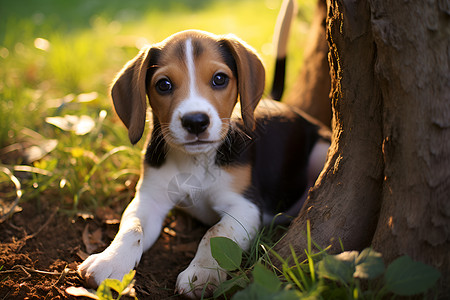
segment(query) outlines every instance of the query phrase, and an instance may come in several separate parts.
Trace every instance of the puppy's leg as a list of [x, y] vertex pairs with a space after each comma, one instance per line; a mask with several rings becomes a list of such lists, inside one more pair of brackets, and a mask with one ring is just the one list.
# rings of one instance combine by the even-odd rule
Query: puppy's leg
[[230, 193], [221, 195], [215, 202], [221, 204], [212, 207], [221, 217], [220, 221], [215, 225], [209, 229], [199, 244], [197, 252], [194, 258], [186, 270], [179, 274], [177, 281], [176, 288], [179, 293], [192, 298], [199, 298], [205, 289], [206, 296], [210, 296], [217, 286], [222, 282], [226, 280], [227, 273], [220, 268], [218, 264], [211, 254], [210, 241], [211, 237], [226, 237], [234, 240], [244, 251], [248, 249], [260, 226], [260, 213], [258, 207], [240, 195]]
[[313, 186], [317, 179], [325, 164], [330, 145], [329, 141], [319, 140], [315, 145], [312, 150], [309, 158], [308, 173], [308, 185]]
[[264, 214], [263, 219], [263, 225], [276, 224], [286, 224], [292, 221], [293, 218], [298, 215], [304, 204], [309, 194], [310, 188], [314, 186], [317, 179], [325, 164], [330, 143], [323, 140], [319, 140], [313, 148], [309, 157], [308, 167], [307, 172], [307, 187], [305, 191], [299, 200], [295, 204], [282, 214], [278, 216], [274, 219], [274, 216], [269, 214]]
[[168, 201], [155, 199], [152, 195], [155, 191], [145, 182], [145, 178], [142, 178], [137, 189], [136, 196], [128, 206], [123, 214], [119, 230], [110, 246], [100, 253], [92, 255], [85, 260], [78, 268], [79, 274], [86, 279], [88, 285], [94, 287], [98, 286], [104, 279], [109, 278], [120, 279], [139, 263], [142, 253], [150, 247], [155, 242], [159, 235], [162, 227], [163, 220], [173, 205]]

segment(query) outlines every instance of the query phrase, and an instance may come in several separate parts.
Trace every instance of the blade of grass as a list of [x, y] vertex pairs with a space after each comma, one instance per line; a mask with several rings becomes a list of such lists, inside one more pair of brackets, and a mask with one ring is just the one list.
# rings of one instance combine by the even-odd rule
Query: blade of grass
[[343, 243], [341, 238], [339, 238], [340, 248], [341, 246], [341, 251], [344, 252], [345, 251]]
[[119, 146], [109, 151], [102, 156], [98, 162], [94, 165], [90, 171], [86, 176], [84, 180], [87, 184], [94, 173], [95, 173], [100, 165], [110, 157], [115, 154], [119, 152], [124, 151], [130, 150], [130, 148], [126, 146]]
[[311, 240], [312, 242], [311, 236], [310, 221], [308, 218], [307, 223], [307, 251], [308, 249], [307, 253], [312, 253], [312, 249]]
[[311, 276], [312, 282], [312, 284], [315, 284], [316, 280], [316, 278], [314, 264], [313, 258], [305, 251], [307, 258], [309, 268]]
[[39, 174], [47, 176], [53, 176], [53, 173], [47, 170], [42, 169], [25, 165], [15, 165], [14, 167], [13, 165], [13, 170], [16, 171], [24, 172], [33, 173]]
[[[294, 260], [295, 266], [301, 278], [301, 280], [303, 283], [304, 288], [305, 290], [309, 289], [310, 285], [309, 287], [308, 281], [302, 268], [301, 269], [301, 264], [299, 263], [298, 258], [292, 246], [290, 246], [291, 254]], [[302, 290], [301, 288], [300, 290]], [[299, 283], [300, 285], [300, 282]]]
[[4, 172], [10, 179], [13, 183], [15, 187], [16, 193], [16, 197], [13, 204], [12, 205], [7, 213], [0, 217], [0, 223], [1, 223], [5, 220], [14, 212], [14, 208], [18, 205], [19, 201], [21, 198], [23, 193], [22, 190], [20, 181], [15, 177], [9, 169], [5, 167], [0, 167], [0, 171]]

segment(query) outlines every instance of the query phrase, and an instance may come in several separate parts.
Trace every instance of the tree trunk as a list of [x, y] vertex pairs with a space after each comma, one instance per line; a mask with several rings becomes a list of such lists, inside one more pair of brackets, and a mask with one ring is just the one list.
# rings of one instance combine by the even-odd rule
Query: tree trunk
[[285, 238], [277, 246], [276, 251], [288, 258], [291, 244], [299, 255], [307, 245], [305, 236], [299, 233], [305, 231], [307, 219], [311, 221], [311, 232], [313, 240], [323, 246], [332, 245], [332, 253], [341, 250], [336, 240], [341, 239], [345, 250], [360, 250], [371, 245], [383, 254], [384, 258], [388, 262], [403, 254], [432, 265], [442, 271], [441, 288], [448, 291], [450, 279], [450, 84], [449, 62], [450, 8], [447, 2], [436, 0], [393, 1], [383, 0], [352, 1], [348, 0], [328, 0], [327, 29], [332, 86], [333, 128], [333, 139], [326, 164], [301, 212], [291, 225]]
[[331, 128], [331, 104], [329, 95], [330, 93], [331, 82], [327, 54], [328, 56], [328, 46], [325, 36], [326, 0], [318, 0], [315, 16], [312, 22], [307, 45], [304, 54], [304, 62], [298, 78], [294, 86], [284, 100], [287, 103], [299, 108], [319, 120], [324, 124]]
[[407, 2], [371, 0], [373, 33], [378, 51], [375, 69], [383, 97], [383, 157], [385, 164], [381, 211], [376, 232], [372, 242], [373, 247], [383, 253], [388, 262], [400, 255], [407, 254], [413, 258], [435, 266], [443, 272], [444, 282], [450, 286], [450, 72], [449, 67], [450, 43], [450, 6], [443, 7], [445, 1], [427, 1], [419, 0]]
[[[332, 100], [334, 124], [332, 140], [327, 162], [298, 218], [295, 219], [286, 237], [279, 245], [277, 250], [286, 255], [290, 254], [288, 244], [293, 244], [296, 249], [302, 249], [306, 242], [306, 237], [298, 234], [298, 229], [304, 231], [307, 220], [311, 220], [312, 231], [314, 240], [321, 245], [332, 244], [334, 252], [340, 250], [338, 238], [342, 239], [347, 249], [361, 249], [369, 244], [376, 225], [382, 189], [383, 172], [383, 163], [381, 150], [382, 136], [381, 111], [381, 94], [374, 78], [375, 48], [370, 32], [370, 12], [367, 3], [363, 2], [349, 8], [345, 8], [334, 0], [328, 4], [327, 38], [330, 48], [329, 56], [332, 79]], [[344, 22], [343, 16], [350, 18], [352, 23]], [[351, 11], [343, 13], [344, 9]]]

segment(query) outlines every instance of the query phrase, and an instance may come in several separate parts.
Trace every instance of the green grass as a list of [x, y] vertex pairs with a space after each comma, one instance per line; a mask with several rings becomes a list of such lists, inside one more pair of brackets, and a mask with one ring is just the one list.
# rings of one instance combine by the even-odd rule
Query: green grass
[[393, 299], [399, 296], [407, 297], [420, 295], [425, 299], [437, 299], [437, 293], [433, 288], [440, 276], [440, 272], [434, 268], [420, 262], [416, 262], [407, 256], [400, 257], [385, 267], [382, 255], [371, 248], [367, 248], [360, 252], [354, 251], [346, 251], [336, 255], [327, 254], [328, 248], [322, 248], [312, 240], [309, 222], [305, 234], [308, 242], [307, 249], [302, 253], [296, 253], [291, 247], [291, 258], [283, 258], [273, 250], [274, 244], [273, 239], [263, 240], [273, 234], [274, 229], [270, 228], [253, 242], [251, 252], [257, 251], [257, 255], [244, 255], [245, 264], [241, 262], [243, 252], [236, 243], [231, 240], [221, 237], [211, 238], [211, 253], [221, 267], [226, 270], [231, 279], [219, 285], [215, 293], [214, 298], [220, 297], [233, 300], [256, 299], [362, 299], [372, 300]]
[[[112, 205], [130, 197], [129, 193], [117, 193], [136, 183], [140, 165], [140, 153], [144, 141], [133, 147], [129, 143], [126, 130], [115, 115], [110, 102], [109, 93], [110, 82], [125, 63], [135, 55], [143, 44], [158, 42], [177, 31], [194, 28], [219, 34], [234, 33], [251, 45], [261, 54], [267, 69], [269, 86], [275, 57], [271, 46], [273, 30], [281, 0], [208, 1], [202, 0], [162, 0], [61, 1], [57, 0], [23, 1], [0, 0], [0, 157], [2, 165], [13, 171], [22, 184], [23, 195], [21, 201], [33, 200], [38, 202], [44, 197], [58, 203], [65, 209], [76, 211], [82, 208], [91, 210], [100, 205]], [[288, 69], [288, 87], [292, 84], [301, 65], [302, 51], [315, 2], [311, 0], [300, 0], [300, 13], [293, 26], [290, 44], [291, 51]], [[95, 128], [85, 135], [77, 135], [70, 131], [60, 129], [46, 122], [47, 117], [64, 117], [65, 115], [88, 116], [95, 121]], [[6, 195], [8, 199], [14, 198], [14, 185], [8, 176], [0, 172], [0, 189], [12, 191]], [[32, 147], [48, 154], [38, 159], [26, 159], [34, 154]], [[122, 146], [127, 146], [132, 150], [116, 152]], [[54, 149], [50, 148], [51, 143], [57, 143]], [[84, 102], [86, 94], [90, 101]]]

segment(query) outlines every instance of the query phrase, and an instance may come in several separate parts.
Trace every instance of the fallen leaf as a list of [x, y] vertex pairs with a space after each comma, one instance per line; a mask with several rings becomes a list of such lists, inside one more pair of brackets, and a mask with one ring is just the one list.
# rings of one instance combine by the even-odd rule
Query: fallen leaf
[[91, 292], [85, 288], [83, 287], [76, 287], [72, 286], [67, 288], [66, 288], [65, 292], [70, 295], [77, 297], [87, 297], [93, 299], [100, 299], [97, 295]]
[[76, 253], [79, 258], [84, 261], [85, 260], [89, 257], [89, 254], [88, 254], [80, 249], [78, 249], [78, 251]]
[[82, 212], [78, 212], [76, 215], [84, 220], [93, 219], [94, 219], [94, 215], [90, 213]]
[[73, 115], [66, 115], [63, 117], [47, 117], [45, 120], [46, 122], [55, 126], [65, 131], [72, 131], [78, 135], [84, 135], [90, 132], [95, 127], [95, 123], [93, 119], [86, 115], [79, 116]]
[[97, 248], [105, 246], [105, 244], [102, 240], [102, 233], [101, 228], [96, 229], [93, 233], [89, 233], [89, 225], [88, 223], [83, 231], [82, 237], [83, 241], [83, 242], [86, 248], [86, 252], [91, 255]]
[[116, 225], [120, 224], [120, 219], [109, 219], [104, 221], [106, 222], [105, 223], [109, 225]]
[[58, 143], [58, 140], [54, 139], [46, 139], [38, 142], [37, 144], [24, 149], [24, 156], [27, 163], [31, 163], [40, 159], [55, 149]]

